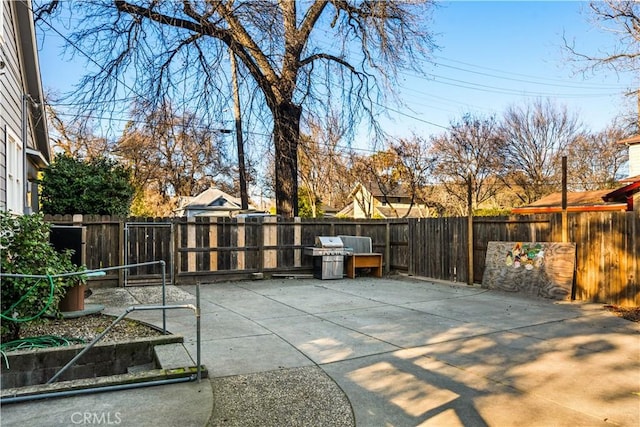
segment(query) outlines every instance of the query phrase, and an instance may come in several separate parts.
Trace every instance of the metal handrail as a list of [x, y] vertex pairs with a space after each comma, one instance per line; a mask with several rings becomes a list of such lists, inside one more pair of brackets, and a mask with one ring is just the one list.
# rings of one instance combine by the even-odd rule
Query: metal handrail
[[46, 384], [52, 383], [108, 333], [113, 327], [130, 313], [134, 311], [162, 310], [163, 318], [162, 334], [167, 334], [166, 325], [166, 309], [190, 309], [194, 310], [196, 318], [197, 370], [197, 379], [199, 383], [201, 379], [201, 328], [200, 323], [201, 319], [200, 300], [200, 284], [196, 284], [196, 305], [191, 304], [173, 305], [166, 305], [166, 289], [165, 260], [111, 267], [107, 267], [99, 269], [49, 275], [44, 275], [0, 273], [0, 277], [21, 278], [31, 278], [42, 279], [77, 276], [79, 275], [94, 276], [102, 274], [106, 271], [141, 266], [159, 264], [162, 266], [162, 305], [151, 305], [129, 306], [122, 315], [117, 318], [99, 335], [53, 376]]
[[197, 342], [197, 378], [199, 383], [201, 376], [201, 356], [200, 333], [200, 307], [199, 284], [197, 287], [197, 296], [196, 307], [192, 304], [151, 306], [131, 306], [126, 309], [124, 313], [117, 318], [99, 335], [55, 374], [52, 378], [48, 380], [46, 384], [50, 384], [54, 382], [70, 367], [101, 340], [113, 327], [130, 313], [134, 311], [138, 311], [162, 309], [163, 311], [167, 309], [190, 309], [194, 310], [196, 316]]
[[[126, 269], [134, 267], [146, 266], [159, 264], [162, 268], [161, 274], [162, 278], [162, 306], [166, 305], [166, 263], [163, 259], [159, 261], [154, 261], [117, 266], [73, 272], [48, 275], [22, 274], [12, 274], [0, 273], [0, 277], [21, 278], [29, 278], [44, 279], [64, 277], [83, 276], [93, 277], [103, 274], [107, 271]], [[163, 324], [162, 328], [163, 334], [166, 334], [166, 313], [163, 309]]]

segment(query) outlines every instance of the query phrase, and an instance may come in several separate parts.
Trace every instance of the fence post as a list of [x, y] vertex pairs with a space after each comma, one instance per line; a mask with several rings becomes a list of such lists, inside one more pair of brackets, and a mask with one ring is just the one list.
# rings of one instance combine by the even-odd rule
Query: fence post
[[294, 266], [299, 268], [302, 264], [302, 251], [299, 247], [301, 246], [301, 237], [302, 233], [301, 226], [301, 217], [294, 217], [294, 246], [296, 247], [294, 250]]
[[415, 276], [415, 271], [414, 248], [416, 237], [416, 226], [419, 219], [413, 219], [409, 218], [407, 225], [407, 241], [408, 245], [407, 254], [407, 272], [409, 276]]
[[178, 260], [180, 255], [178, 251], [178, 231], [180, 228], [180, 223], [176, 222], [175, 218], [171, 218], [171, 228], [169, 232], [169, 236], [171, 236], [171, 247], [169, 250], [169, 258], [172, 262], [166, 267], [171, 269], [171, 285], [176, 285], [178, 281]]
[[385, 238], [385, 252], [384, 259], [385, 257], [384, 266], [384, 273], [389, 275], [390, 269], [391, 244], [391, 237], [390, 224], [388, 219], [386, 223]]
[[[278, 243], [277, 241], [278, 237], [278, 225], [276, 218], [266, 217], [263, 220], [263, 246], [270, 247], [276, 247]], [[273, 249], [265, 249], [263, 252], [263, 268], [277, 268], [277, 250]]]
[[[187, 228], [187, 249], [195, 248], [196, 244], [196, 217], [188, 217], [186, 226]], [[196, 272], [196, 253], [188, 250], [187, 255], [187, 272]]]
[[245, 218], [241, 217], [236, 217], [237, 231], [237, 270], [245, 270], [245, 253], [244, 249], [245, 245]]
[[[211, 217], [209, 220], [209, 249], [210, 249], [209, 255], [210, 267], [210, 271], [218, 271], [218, 257], [219, 251], [217, 250], [218, 246], [218, 224], [219, 218], [215, 217]], [[210, 250], [214, 248], [216, 250]]]
[[258, 266], [259, 272], [263, 273], [265, 264], [264, 261], [264, 255], [265, 233], [265, 228], [264, 217], [260, 224], [257, 241], [258, 239]]

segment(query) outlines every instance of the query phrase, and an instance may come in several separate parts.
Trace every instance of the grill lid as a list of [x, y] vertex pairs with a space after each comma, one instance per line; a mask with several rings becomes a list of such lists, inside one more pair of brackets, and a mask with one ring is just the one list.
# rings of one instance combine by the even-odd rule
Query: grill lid
[[316, 236], [315, 239], [315, 246], [323, 248], [343, 248], [343, 244], [342, 240], [338, 237], [332, 236]]

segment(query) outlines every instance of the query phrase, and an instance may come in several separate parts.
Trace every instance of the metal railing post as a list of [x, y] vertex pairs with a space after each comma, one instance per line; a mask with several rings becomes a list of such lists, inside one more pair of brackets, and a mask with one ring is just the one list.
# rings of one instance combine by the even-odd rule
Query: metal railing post
[[185, 305], [162, 306], [131, 306], [126, 309], [124, 313], [117, 318], [100, 334], [95, 338], [63, 367], [50, 379], [45, 384], [50, 384], [54, 382], [70, 367], [101, 340], [114, 326], [130, 313], [133, 311], [154, 310], [161, 309], [191, 309], [197, 313], [197, 308], [191, 304], [183, 304]]

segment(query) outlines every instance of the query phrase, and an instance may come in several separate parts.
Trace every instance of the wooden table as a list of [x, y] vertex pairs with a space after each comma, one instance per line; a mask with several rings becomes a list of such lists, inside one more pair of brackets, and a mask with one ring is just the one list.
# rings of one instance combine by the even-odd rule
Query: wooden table
[[355, 253], [353, 254], [347, 255], [347, 268], [346, 275], [350, 278], [355, 278], [355, 273], [357, 268], [372, 268], [372, 272], [375, 277], [382, 277], [382, 253]]

